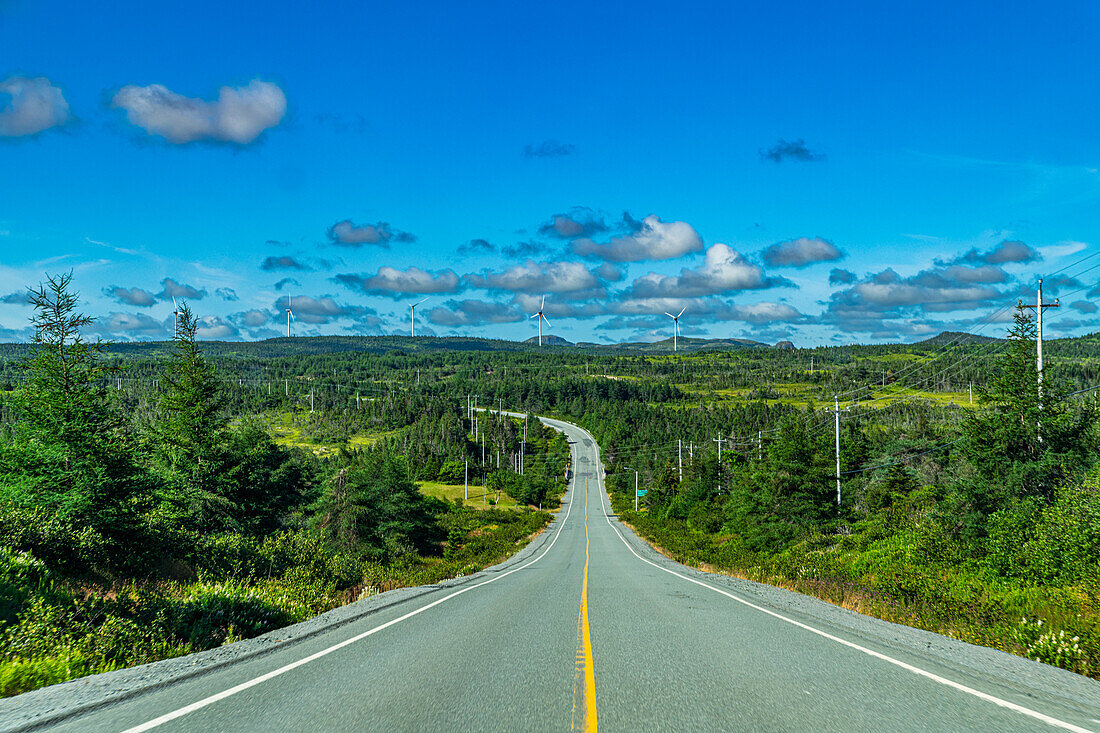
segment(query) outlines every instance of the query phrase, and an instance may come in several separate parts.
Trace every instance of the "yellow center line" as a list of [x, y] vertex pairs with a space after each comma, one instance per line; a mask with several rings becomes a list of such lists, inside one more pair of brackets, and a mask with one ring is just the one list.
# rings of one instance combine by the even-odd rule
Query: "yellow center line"
[[[586, 478], [585, 509], [584, 521], [586, 540], [586, 561], [584, 569], [578, 624], [578, 645], [576, 661], [578, 674], [583, 668], [584, 684], [581, 696], [582, 721], [579, 729], [585, 731], [597, 731], [597, 721], [594, 664], [592, 651], [587, 603], [587, 592], [589, 557], [589, 537], [587, 521], [588, 493], [588, 481]], [[572, 730], [577, 730], [577, 690], [575, 681], [573, 720]]]

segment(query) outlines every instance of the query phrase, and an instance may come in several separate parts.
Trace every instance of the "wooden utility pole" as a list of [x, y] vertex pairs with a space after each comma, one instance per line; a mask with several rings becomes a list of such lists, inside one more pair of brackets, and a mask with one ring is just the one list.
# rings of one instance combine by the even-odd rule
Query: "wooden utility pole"
[[723, 437], [721, 431], [718, 436], [720, 437], [711, 439], [718, 444], [718, 483], [717, 487], [719, 495], [721, 492], [721, 477], [722, 465], [721, 461]]
[[678, 439], [678, 456], [679, 478], [679, 482], [682, 483], [683, 477], [682, 454], [682, 439]]
[[[1042, 277], [1038, 281], [1037, 301], [1036, 305], [1023, 305], [1022, 307], [1036, 310], [1037, 319], [1036, 351], [1038, 403], [1038, 407], [1041, 413], [1043, 407], [1043, 313], [1046, 308], [1056, 308], [1061, 306], [1059, 300], [1055, 299], [1054, 303], [1044, 304], [1043, 299]], [[1041, 431], [1041, 420], [1037, 424], [1038, 442], [1043, 442]]]
[[835, 449], [836, 471], [836, 499], [838, 511], [841, 505], [841, 469], [840, 446], [840, 413], [850, 411], [850, 407], [843, 410], [839, 408], [838, 396], [834, 395], [834, 410], [824, 410], [833, 413], [835, 417]]

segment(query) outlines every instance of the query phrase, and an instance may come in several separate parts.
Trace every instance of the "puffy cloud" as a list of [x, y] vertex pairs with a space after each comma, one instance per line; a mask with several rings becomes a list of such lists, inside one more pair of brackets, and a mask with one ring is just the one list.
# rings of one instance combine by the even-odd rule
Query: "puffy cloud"
[[166, 277], [161, 281], [162, 289], [155, 297], [161, 300], [170, 300], [174, 298], [180, 299], [199, 300], [203, 299], [209, 293], [204, 289], [198, 289], [190, 285], [182, 284], [171, 278]]
[[297, 280], [293, 278], [287, 277], [281, 279], [274, 284], [275, 290], [281, 290], [290, 285], [301, 287], [301, 283]]
[[833, 268], [830, 272], [828, 281], [830, 285], [837, 285], [850, 284], [856, 281], [858, 278], [855, 273], [841, 268]]
[[295, 319], [308, 324], [326, 324], [341, 318], [358, 318], [376, 315], [373, 310], [361, 306], [343, 305], [338, 303], [330, 296], [324, 296], [317, 298], [304, 295], [282, 296], [275, 301], [274, 306], [278, 311], [285, 312], [289, 304], [292, 308]]
[[750, 304], [734, 304], [716, 297], [695, 298], [654, 297], [625, 299], [611, 305], [610, 311], [625, 316], [656, 315], [667, 318], [663, 314], [670, 312], [674, 314], [684, 308], [683, 325], [696, 320], [739, 321], [754, 324], [797, 323], [805, 320], [806, 316], [788, 303], [766, 302]]
[[353, 290], [357, 290], [366, 294], [399, 297], [403, 294], [453, 293], [457, 291], [461, 285], [459, 276], [450, 269], [434, 272], [426, 271], [414, 266], [403, 271], [389, 266], [382, 266], [375, 275], [357, 274], [339, 274], [331, 279]]
[[95, 321], [90, 330], [109, 337], [129, 339], [142, 338], [165, 338], [170, 335], [170, 326], [145, 314], [113, 312], [105, 319], [100, 318]]
[[417, 240], [414, 234], [394, 229], [386, 222], [358, 225], [349, 220], [343, 220], [332, 225], [327, 231], [327, 235], [331, 243], [341, 246], [359, 247], [365, 245], [375, 245], [388, 248], [390, 242], [407, 243]]
[[552, 293], [573, 293], [584, 292], [594, 294], [603, 292], [599, 278], [582, 264], [575, 262], [538, 262], [530, 260], [521, 265], [516, 265], [502, 272], [496, 273], [488, 272], [466, 275], [465, 280], [471, 287], [533, 294]]
[[524, 156], [527, 158], [536, 158], [559, 157], [571, 155], [576, 151], [576, 146], [572, 144], [564, 143], [558, 141], [554, 139], [549, 139], [540, 143], [534, 144], [529, 144], [524, 147]]
[[691, 225], [683, 221], [662, 222], [658, 216], [651, 215], [644, 218], [636, 232], [627, 235], [613, 238], [609, 243], [598, 243], [586, 237], [574, 240], [571, 244], [572, 251], [580, 256], [616, 262], [631, 262], [656, 259], [673, 259], [703, 249], [702, 239]]
[[1017, 240], [1005, 240], [988, 250], [980, 252], [975, 248], [947, 263], [937, 260], [936, 265], [965, 263], [975, 265], [1000, 265], [1010, 263], [1024, 263], [1042, 260], [1042, 255], [1037, 251], [1021, 241]]
[[103, 289], [103, 294], [124, 304], [139, 307], [152, 307], [156, 302], [156, 296], [152, 293], [139, 287], [127, 288], [119, 286], [111, 286]]
[[0, 83], [0, 103], [8, 96], [7, 102], [0, 107], [0, 137], [22, 137], [36, 134], [51, 128], [63, 126], [72, 119], [69, 106], [61, 90], [44, 77], [29, 78], [20, 76], [11, 76]]
[[239, 296], [234, 289], [226, 287], [215, 289], [215, 295], [227, 302], [233, 302], [239, 300]]
[[265, 311], [256, 309], [236, 313], [230, 316], [230, 320], [234, 323], [240, 326], [251, 329], [262, 327], [271, 321], [271, 314]]
[[811, 162], [823, 160], [825, 156], [810, 150], [805, 144], [804, 140], [800, 138], [792, 141], [787, 141], [781, 138], [769, 149], [759, 151], [761, 158], [778, 164], [786, 160], [793, 160], [803, 162]]
[[29, 291], [25, 290], [19, 290], [0, 297], [0, 303], [15, 305], [30, 305]]
[[197, 320], [196, 336], [201, 339], [213, 339], [217, 340], [236, 339], [240, 337], [240, 332], [236, 327], [219, 316], [208, 315], [199, 317]]
[[1097, 305], [1085, 300], [1080, 300], [1072, 303], [1068, 306], [1083, 314], [1091, 314], [1096, 313], [1098, 309]]
[[458, 254], [465, 256], [476, 254], [490, 254], [496, 252], [496, 247], [485, 239], [473, 239], [458, 247]]
[[279, 124], [286, 112], [286, 98], [281, 89], [273, 83], [254, 80], [246, 86], [237, 88], [221, 87], [216, 101], [207, 101], [178, 94], [159, 84], [144, 86], [129, 85], [122, 88], [113, 97], [112, 106], [125, 110], [130, 123], [142, 128], [151, 135], [158, 135], [172, 143], [180, 144], [201, 141], [223, 142], [243, 145], [251, 143], [264, 131]]
[[288, 270], [311, 271], [313, 268], [307, 264], [291, 256], [267, 256], [260, 265], [260, 270], [269, 271]]
[[766, 248], [762, 254], [766, 264], [773, 267], [805, 267], [816, 263], [841, 260], [845, 256], [836, 246], [827, 240], [817, 237], [800, 237], [795, 239], [776, 243]]
[[834, 302], [864, 306], [878, 310], [890, 310], [902, 307], [915, 307], [940, 310], [937, 306], [947, 306], [941, 310], [954, 310], [973, 307], [977, 304], [1000, 296], [1001, 292], [991, 287], [966, 283], [946, 277], [944, 272], [939, 270], [927, 270], [904, 279], [892, 269], [888, 268], [855, 285], [851, 289], [833, 295]]
[[501, 250], [501, 254], [509, 258], [523, 258], [545, 256], [548, 249], [546, 245], [533, 241], [522, 241], [512, 245], [504, 246]]
[[608, 230], [603, 216], [591, 209], [583, 207], [575, 207], [567, 213], [555, 214], [550, 221], [542, 225], [538, 230], [541, 235], [564, 239], [573, 239], [581, 237], [589, 237]]
[[750, 290], [794, 285], [783, 278], [766, 277], [761, 267], [750, 262], [728, 245], [718, 243], [707, 249], [704, 264], [694, 269], [683, 268], [678, 276], [668, 276], [652, 273], [635, 280], [629, 292], [629, 297], [661, 297], [684, 298], [719, 294], [734, 291]]
[[603, 263], [595, 270], [595, 274], [602, 279], [612, 282], [619, 282], [625, 277], [625, 273], [622, 268], [616, 266], [610, 263]]
[[456, 301], [452, 300], [443, 305], [431, 308], [427, 314], [428, 320], [436, 325], [449, 327], [479, 325], [490, 323], [511, 323], [525, 320], [528, 316], [512, 304], [506, 304], [477, 300], [468, 300]]

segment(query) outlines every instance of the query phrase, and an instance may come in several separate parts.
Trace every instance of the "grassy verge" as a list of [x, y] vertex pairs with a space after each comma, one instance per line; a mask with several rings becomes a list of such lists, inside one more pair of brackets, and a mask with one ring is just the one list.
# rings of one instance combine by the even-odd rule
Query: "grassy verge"
[[651, 517], [647, 512], [634, 512], [625, 498], [616, 498], [616, 511], [641, 535], [677, 561], [712, 572], [719, 572], [800, 592], [870, 616], [947, 635], [971, 643], [987, 646], [1100, 679], [1100, 589], [1092, 585], [1062, 586], [1040, 585], [1004, 578], [947, 554], [934, 558], [918, 548], [927, 545], [919, 537], [902, 534], [887, 535], [873, 526], [855, 526], [851, 535], [814, 535], [778, 553], [756, 553], [745, 550], [738, 536], [703, 533], [683, 521]]
[[174, 563], [171, 579], [112, 581], [93, 572], [76, 577], [59, 573], [29, 553], [0, 547], [0, 696], [10, 696], [74, 678], [196, 652], [265, 633], [375, 593], [469, 574], [504, 560], [524, 546], [551, 521], [550, 513], [530, 510], [476, 509], [454, 506], [439, 519], [448, 536], [439, 556], [404, 555], [389, 563], [368, 562], [327, 549], [319, 536], [301, 529], [255, 540], [236, 535], [203, 537], [192, 556]]

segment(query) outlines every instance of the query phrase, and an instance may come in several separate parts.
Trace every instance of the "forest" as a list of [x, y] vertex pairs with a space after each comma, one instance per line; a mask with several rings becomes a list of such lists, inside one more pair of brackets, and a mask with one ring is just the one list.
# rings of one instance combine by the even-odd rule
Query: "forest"
[[1035, 325], [1023, 309], [996, 339], [951, 332], [920, 343], [783, 349], [746, 345], [686, 350], [528, 345], [475, 339], [348, 337], [277, 339], [256, 344], [197, 343], [189, 310], [172, 343], [90, 344], [79, 336], [87, 321], [62, 277], [35, 293], [37, 342], [0, 349], [0, 634], [0, 683], [6, 695], [87, 673], [206, 648], [275, 628], [377, 591], [466, 573], [497, 561], [547, 523], [564, 487], [569, 445], [532, 416], [543, 415], [577, 422], [598, 438], [615, 511], [641, 534], [682, 562], [808, 593], [855, 610], [1015, 653], [1095, 677], [1100, 676], [1100, 509], [1096, 388], [1100, 383], [1097, 336], [1048, 341], [1041, 390], [1035, 357]]

